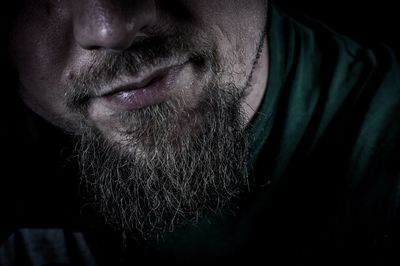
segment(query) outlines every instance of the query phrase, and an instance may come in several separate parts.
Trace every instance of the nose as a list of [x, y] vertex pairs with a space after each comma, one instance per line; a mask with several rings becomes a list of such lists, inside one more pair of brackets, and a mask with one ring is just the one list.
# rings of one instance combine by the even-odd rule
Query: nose
[[83, 48], [88, 50], [99, 49], [107, 49], [111, 50], [122, 51], [130, 47], [136, 38], [145, 28], [150, 27], [156, 23], [156, 9], [154, 0], [71, 0], [72, 9], [73, 31], [76, 42]]

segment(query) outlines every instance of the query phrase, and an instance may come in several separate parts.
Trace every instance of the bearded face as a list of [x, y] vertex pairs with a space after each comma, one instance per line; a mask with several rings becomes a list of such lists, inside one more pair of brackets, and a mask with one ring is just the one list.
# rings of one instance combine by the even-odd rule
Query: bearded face
[[246, 162], [248, 150], [246, 124], [257, 107], [257, 102], [249, 99], [263, 91], [266, 81], [264, 68], [266, 14], [265, 1], [195, 1], [179, 1], [169, 4], [161, 4], [150, 1], [54, 1], [26, 1], [15, 20], [10, 42], [13, 61], [19, 76], [19, 93], [29, 108], [53, 124], [77, 136], [77, 151], [83, 179], [89, 190], [89, 199], [110, 224], [127, 233], [140, 232], [145, 235], [155, 231], [162, 232], [187, 223], [191, 223], [210, 213], [218, 212], [247, 186]]

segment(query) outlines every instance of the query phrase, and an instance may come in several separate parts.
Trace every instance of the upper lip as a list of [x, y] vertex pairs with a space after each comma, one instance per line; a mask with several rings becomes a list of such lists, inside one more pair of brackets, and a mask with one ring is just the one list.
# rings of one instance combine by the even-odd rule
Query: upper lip
[[104, 90], [99, 92], [99, 97], [103, 97], [118, 93], [123, 91], [134, 90], [140, 89], [145, 87], [153, 81], [165, 75], [172, 68], [180, 66], [185, 63], [178, 63], [174, 64], [147, 71], [144, 71], [150, 74], [141, 74], [130, 77], [128, 76], [122, 79], [126, 82], [121, 82], [121, 84], [116, 85], [107, 86], [108, 88]]

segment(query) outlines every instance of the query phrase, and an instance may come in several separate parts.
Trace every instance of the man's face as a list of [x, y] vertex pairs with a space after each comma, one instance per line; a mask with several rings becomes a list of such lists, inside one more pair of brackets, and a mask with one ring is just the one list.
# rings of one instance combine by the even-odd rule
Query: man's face
[[[243, 88], [249, 78], [265, 23], [265, 1], [224, 0], [218, 1], [158, 1], [74, 0], [70, 1], [26, 0], [16, 21], [11, 43], [11, 48], [20, 78], [20, 92], [28, 106], [51, 122], [67, 130], [76, 130], [82, 120], [95, 126], [110, 135], [115, 133], [115, 125], [112, 121], [114, 116], [124, 111], [132, 111], [158, 103], [180, 98], [187, 108], [195, 106], [203, 96], [205, 88], [216, 80], [224, 84], [233, 83], [239, 88]], [[68, 105], [69, 99], [80, 93], [85, 93], [79, 103], [85, 105], [84, 116], [73, 106]], [[83, 88], [84, 78], [90, 78], [89, 88], [83, 92], [78, 90]], [[133, 64], [128, 70], [124, 67], [129, 61]], [[127, 54], [131, 54], [131, 58], [124, 60]]]
[[[204, 172], [208, 179], [212, 175], [224, 175], [245, 170], [232, 167], [233, 162], [218, 161], [222, 158], [246, 153], [244, 147], [237, 148], [234, 144], [244, 140], [243, 129], [248, 118], [242, 115], [248, 96], [259, 90], [252, 78], [260, 79], [258, 59], [265, 45], [266, 3], [260, 0], [186, 0], [164, 1], [80, 0], [26, 0], [21, 6], [11, 34], [10, 47], [13, 63], [18, 71], [20, 95], [26, 104], [35, 112], [62, 129], [84, 136], [82, 158], [87, 157], [88, 146], [101, 142], [102, 148], [93, 148], [93, 154], [100, 150], [131, 163], [122, 179], [127, 180], [129, 189], [126, 201], [118, 207], [132, 209], [135, 204], [148, 204], [147, 208], [154, 210], [169, 194], [172, 211], [165, 206], [161, 215], [175, 217], [177, 213], [193, 211], [188, 209], [207, 208], [204, 197], [212, 197], [203, 195], [199, 198], [205, 206], [200, 207], [198, 202], [185, 205], [183, 197], [193, 197], [212, 182], [226, 186], [225, 181], [204, 181], [200, 189], [198, 181], [193, 181], [195, 172]], [[104, 177], [105, 170], [86, 169], [97, 182], [103, 178], [113, 182], [115, 172], [122, 172], [120, 162]], [[134, 198], [156, 193], [166, 186], [166, 182], [170, 182], [171, 189], [152, 203], [144, 203]], [[212, 192], [213, 201], [223, 192]], [[181, 192], [182, 198], [173, 196]], [[94, 192], [108, 194], [104, 190]], [[98, 154], [93, 160], [104, 156]], [[159, 183], [151, 188], [153, 181]], [[188, 186], [187, 179], [194, 183]], [[139, 186], [139, 182], [149, 182]], [[136, 184], [128, 183], [135, 179]], [[132, 196], [132, 190], [138, 193]], [[208, 166], [201, 164], [208, 161]], [[213, 164], [213, 169], [206, 171]]]

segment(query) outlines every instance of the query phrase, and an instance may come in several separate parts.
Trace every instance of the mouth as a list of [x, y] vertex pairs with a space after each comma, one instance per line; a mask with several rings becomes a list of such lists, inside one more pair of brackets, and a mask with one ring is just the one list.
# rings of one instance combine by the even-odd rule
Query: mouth
[[183, 69], [188, 64], [188, 60], [187, 62], [159, 69], [142, 78], [126, 78], [124, 84], [112, 87], [107, 91], [101, 92], [99, 96], [96, 96], [93, 100], [101, 103], [114, 110], [121, 111], [137, 110], [148, 106], [157, 104], [168, 100], [170, 91], [174, 88], [179, 76]]

